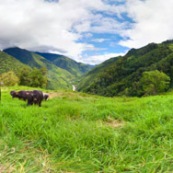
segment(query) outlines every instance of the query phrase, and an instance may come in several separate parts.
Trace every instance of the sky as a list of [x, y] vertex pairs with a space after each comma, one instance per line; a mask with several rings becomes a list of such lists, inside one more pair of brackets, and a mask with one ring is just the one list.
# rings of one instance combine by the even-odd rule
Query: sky
[[132, 48], [139, 48], [152, 42], [157, 43], [170, 39], [173, 39], [173, 14], [172, 10], [173, 4], [173, 0], [93, 0], [0, 0], [0, 50], [11, 47], [18, 47], [34, 51], [46, 52], [62, 54], [71, 58], [78, 62], [82, 62], [86, 64], [99, 64], [110, 58], [125, 54]]

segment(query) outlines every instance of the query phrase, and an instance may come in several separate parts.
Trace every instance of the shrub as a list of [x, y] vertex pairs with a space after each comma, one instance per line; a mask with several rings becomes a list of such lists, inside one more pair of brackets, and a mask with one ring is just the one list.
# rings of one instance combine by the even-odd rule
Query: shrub
[[141, 89], [141, 93], [144, 95], [155, 95], [157, 94], [168, 90], [170, 83], [170, 77], [164, 73], [157, 70], [153, 70], [155, 71], [149, 71], [143, 72], [142, 76], [139, 82], [139, 85]]
[[3, 85], [8, 86], [13, 86], [19, 83], [19, 79], [16, 74], [12, 71], [8, 71], [10, 72], [2, 73], [0, 76], [1, 81], [0, 82], [3, 82]]

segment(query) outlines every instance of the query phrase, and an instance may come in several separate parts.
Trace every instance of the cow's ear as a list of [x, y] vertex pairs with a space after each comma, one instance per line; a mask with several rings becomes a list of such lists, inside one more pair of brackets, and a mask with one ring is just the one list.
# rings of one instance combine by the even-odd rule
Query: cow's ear
[[13, 91], [10, 91], [10, 93], [11, 95]]

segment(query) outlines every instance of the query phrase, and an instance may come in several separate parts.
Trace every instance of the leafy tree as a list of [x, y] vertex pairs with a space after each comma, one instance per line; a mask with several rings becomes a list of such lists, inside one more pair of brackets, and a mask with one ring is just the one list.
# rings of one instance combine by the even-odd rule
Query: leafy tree
[[139, 82], [139, 87], [140, 85], [142, 95], [154, 95], [168, 90], [170, 83], [170, 77], [164, 73], [157, 70], [153, 70], [155, 71], [149, 71], [143, 72], [142, 76]]
[[37, 68], [31, 69], [32, 70], [26, 69], [25, 68], [21, 70], [20, 75], [20, 85], [24, 85], [28, 86], [37, 87], [45, 88], [47, 85], [47, 70], [46, 68], [42, 68], [38, 69]]
[[31, 73], [30, 76], [32, 80], [31, 81], [30, 86], [37, 87], [41, 87], [45, 88], [47, 84], [47, 78], [46, 73], [47, 75], [47, 70], [46, 68], [42, 68], [40, 69], [34, 68]]
[[13, 86], [19, 83], [19, 79], [17, 75], [12, 71], [7, 71], [9, 72], [3, 73], [0, 75], [0, 78], [3, 83], [3, 85], [8, 86]]
[[30, 76], [31, 70], [27, 68], [23, 68], [21, 71], [19, 76], [20, 80], [20, 85], [30, 86], [31, 80], [32, 80]]

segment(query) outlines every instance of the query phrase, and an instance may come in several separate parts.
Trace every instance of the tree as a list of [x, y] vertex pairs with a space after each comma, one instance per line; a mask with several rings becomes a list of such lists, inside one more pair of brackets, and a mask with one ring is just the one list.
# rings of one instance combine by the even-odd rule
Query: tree
[[32, 80], [30, 76], [30, 74], [32, 70], [28, 68], [25, 68], [21, 69], [19, 76], [20, 80], [20, 85], [30, 86], [31, 80]]
[[19, 79], [16, 74], [12, 71], [7, 71], [9, 72], [3, 73], [0, 75], [1, 80], [3, 83], [3, 85], [8, 86], [13, 86], [19, 83]]
[[153, 95], [163, 92], [167, 91], [169, 89], [170, 81], [170, 77], [164, 73], [157, 70], [153, 70], [155, 71], [149, 71], [143, 72], [142, 76], [139, 82], [139, 87], [140, 85], [142, 95]]
[[32, 80], [31, 81], [30, 86], [36, 87], [40, 87], [45, 88], [47, 84], [47, 75], [46, 77], [47, 73], [47, 69], [45, 68], [39, 68], [41, 69], [34, 68], [31, 73], [30, 76]]
[[37, 87], [45, 88], [47, 85], [47, 70], [48, 69], [44, 68], [36, 69], [38, 68], [28, 69], [25, 68], [21, 70], [20, 77], [20, 85], [24, 85], [28, 86]]

